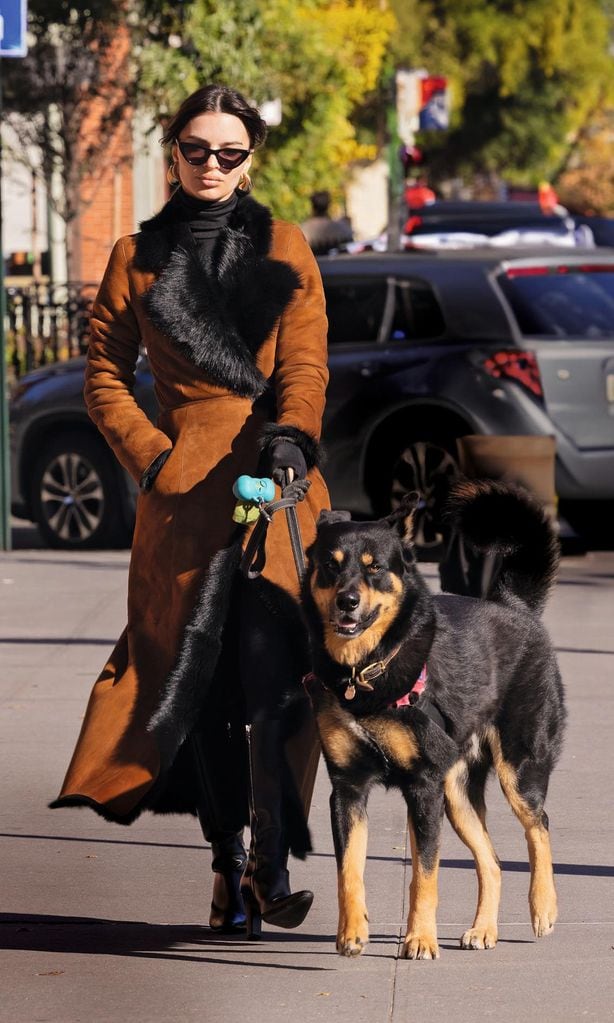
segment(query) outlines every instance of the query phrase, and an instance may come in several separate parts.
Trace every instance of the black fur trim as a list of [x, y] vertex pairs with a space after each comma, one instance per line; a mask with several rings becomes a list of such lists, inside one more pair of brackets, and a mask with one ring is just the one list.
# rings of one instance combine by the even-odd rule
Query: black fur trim
[[150, 463], [141, 476], [140, 481], [140, 489], [145, 493], [149, 493], [158, 474], [170, 455], [173, 449], [170, 447], [163, 451]]
[[128, 826], [138, 819], [145, 809], [157, 814], [186, 813], [196, 815], [196, 809], [200, 795], [197, 790], [193, 768], [186, 752], [186, 746], [181, 746], [173, 763], [167, 771], [159, 776], [140, 802], [127, 814], [121, 815], [114, 812], [106, 805], [98, 802], [89, 797], [77, 794], [59, 798], [47, 805], [52, 809], [68, 807], [87, 807], [93, 810], [106, 821]]
[[112, 812], [107, 806], [96, 801], [88, 797], [80, 795], [72, 795], [57, 799], [48, 804], [48, 808], [53, 809], [69, 807], [87, 807], [93, 810], [107, 822], [125, 825], [130, 825], [139, 817], [144, 807], [142, 804], [138, 804], [129, 814], [123, 815], [119, 815]]
[[[229, 616], [232, 592], [238, 577], [238, 568], [242, 552], [243, 529], [239, 529], [231, 545], [217, 552], [210, 563], [190, 620], [185, 630], [181, 648], [174, 668], [169, 677], [159, 706], [149, 723], [148, 728], [155, 736], [160, 752], [163, 773], [169, 768], [187, 737], [195, 726], [206, 702], [209, 688], [214, 678], [222, 648], [225, 627]], [[263, 602], [270, 614], [279, 619], [279, 628], [292, 636], [292, 647], [298, 659], [302, 658], [301, 669], [307, 670], [309, 663], [304, 627], [298, 606], [294, 600], [283, 591], [265, 580], [261, 579], [249, 585]]]
[[288, 263], [268, 258], [272, 237], [272, 219], [269, 210], [247, 197], [240, 200], [228, 226], [223, 228], [210, 258], [199, 252], [187, 224], [177, 218], [176, 202], [172, 198], [158, 215], [142, 224], [136, 239], [135, 268], [160, 275], [143, 298], [143, 302], [152, 322], [187, 358], [201, 369], [213, 383], [229, 389], [242, 396], [256, 398], [266, 389], [266, 382], [254, 363], [257, 353], [301, 285], [300, 276]]
[[299, 447], [305, 458], [308, 470], [314, 467], [321, 468], [325, 460], [323, 448], [312, 436], [293, 426], [282, 425], [275, 423], [269, 423], [264, 426], [261, 437], [262, 452], [266, 452], [271, 443], [278, 438], [287, 439]]
[[166, 684], [165, 692], [158, 708], [149, 723], [148, 728], [155, 736], [160, 752], [163, 772], [169, 767], [183, 743], [196, 723], [214, 675], [221, 651], [224, 625], [229, 611], [231, 595], [242, 552], [240, 530], [230, 546], [217, 552], [211, 560], [191, 619], [186, 627], [177, 662]]

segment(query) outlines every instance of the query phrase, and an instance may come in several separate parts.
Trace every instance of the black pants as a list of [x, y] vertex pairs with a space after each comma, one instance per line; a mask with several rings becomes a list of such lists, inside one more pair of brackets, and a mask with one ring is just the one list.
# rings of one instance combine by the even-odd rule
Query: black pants
[[280, 720], [282, 735], [287, 735], [299, 727], [307, 703], [299, 683], [308, 666], [306, 637], [295, 607], [284, 606], [266, 582], [238, 577], [219, 663], [198, 727], [201, 753], [214, 796], [209, 832], [238, 831], [249, 822], [248, 795], [248, 770], [245, 725], [267, 719]]

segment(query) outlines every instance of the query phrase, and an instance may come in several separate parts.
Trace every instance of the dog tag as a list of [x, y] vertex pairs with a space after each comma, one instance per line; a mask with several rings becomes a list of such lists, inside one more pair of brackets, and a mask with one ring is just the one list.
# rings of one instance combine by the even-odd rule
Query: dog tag
[[354, 699], [356, 691], [356, 688], [354, 684], [348, 684], [345, 691], [345, 699], [349, 701]]

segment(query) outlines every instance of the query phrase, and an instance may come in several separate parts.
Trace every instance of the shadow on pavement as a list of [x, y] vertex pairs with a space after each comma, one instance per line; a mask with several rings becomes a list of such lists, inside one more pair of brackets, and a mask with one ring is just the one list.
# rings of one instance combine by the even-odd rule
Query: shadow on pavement
[[[332, 966], [293, 965], [277, 961], [273, 962], [258, 961], [258, 957], [270, 954], [270, 943], [275, 942], [275, 955], [324, 955], [337, 957], [334, 934], [312, 934], [288, 932], [277, 930], [266, 931], [260, 941], [251, 941], [242, 935], [232, 937], [214, 934], [208, 927], [191, 924], [151, 924], [140, 921], [123, 921], [82, 917], [71, 917], [31, 914], [0, 914], [0, 948], [4, 950], [37, 951], [66, 954], [111, 955], [187, 962], [208, 963], [299, 971], [326, 972], [336, 969]], [[399, 934], [372, 934], [371, 944], [398, 943]], [[327, 949], [306, 949], [297, 952], [296, 945], [325, 944]], [[377, 958], [396, 958], [396, 954], [377, 952]], [[280, 951], [279, 944], [292, 943], [287, 951]], [[216, 958], [216, 953], [233, 953], [230, 957]], [[240, 953], [249, 954], [247, 959]]]
[[[19, 833], [0, 833], [0, 838], [11, 838], [25, 840], [35, 840], [59, 842], [80, 842], [90, 844], [126, 845], [167, 848], [179, 848], [189, 850], [205, 850], [210, 848], [206, 843], [195, 845], [184, 843], [170, 843], [123, 839], [109, 839], [81, 836], [51, 835], [39, 835]], [[614, 877], [614, 865], [554, 863], [553, 866], [555, 874], [562, 875]], [[442, 858], [439, 864], [441, 868], [475, 870], [474, 860], [464, 859], [450, 859]], [[503, 871], [528, 873], [530, 869], [528, 861], [504, 861], [500, 863]], [[406, 859], [402, 856], [377, 856], [367, 855], [367, 861], [392, 862], [404, 863]], [[333, 860], [333, 853], [313, 852], [309, 858], [324, 858]], [[0, 922], [7, 918], [0, 915]]]

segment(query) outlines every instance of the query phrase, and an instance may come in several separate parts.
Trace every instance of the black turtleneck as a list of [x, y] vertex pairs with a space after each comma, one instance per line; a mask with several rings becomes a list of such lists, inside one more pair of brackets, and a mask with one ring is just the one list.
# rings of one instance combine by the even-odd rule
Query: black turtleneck
[[177, 209], [181, 217], [188, 225], [198, 248], [207, 256], [211, 255], [216, 241], [222, 229], [226, 227], [238, 203], [238, 196], [235, 191], [228, 199], [211, 201], [203, 200], [190, 196], [180, 188], [176, 194]]

